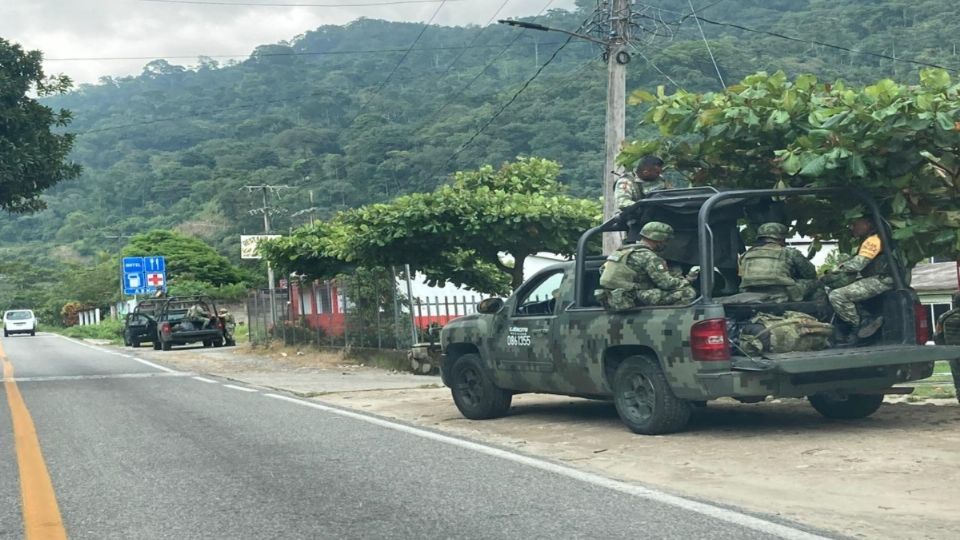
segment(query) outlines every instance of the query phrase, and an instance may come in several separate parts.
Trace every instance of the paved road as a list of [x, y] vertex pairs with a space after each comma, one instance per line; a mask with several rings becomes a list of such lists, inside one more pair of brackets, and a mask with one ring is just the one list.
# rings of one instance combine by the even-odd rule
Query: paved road
[[[76, 539], [139, 538], [717, 538], [815, 538], [797, 528], [627, 485], [512, 453], [261, 389], [171, 370], [122, 354], [47, 334], [2, 339], [6, 372], [0, 418], [0, 538], [20, 538], [26, 529], [56, 534], [58, 510], [64, 535]], [[31, 451], [29, 421], [35, 429], [37, 448]], [[44, 474], [48, 474], [50, 498], [44, 500]]]

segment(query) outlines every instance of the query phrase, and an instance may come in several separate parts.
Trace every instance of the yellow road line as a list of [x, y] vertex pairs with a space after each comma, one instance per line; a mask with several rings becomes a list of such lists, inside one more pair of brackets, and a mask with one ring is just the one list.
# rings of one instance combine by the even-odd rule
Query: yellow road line
[[0, 357], [3, 363], [4, 383], [11, 415], [19, 470], [25, 538], [29, 540], [58, 540], [67, 538], [52, 483], [47, 470], [33, 421], [17, 386], [13, 379], [14, 374], [13, 365], [8, 361], [0, 343]]

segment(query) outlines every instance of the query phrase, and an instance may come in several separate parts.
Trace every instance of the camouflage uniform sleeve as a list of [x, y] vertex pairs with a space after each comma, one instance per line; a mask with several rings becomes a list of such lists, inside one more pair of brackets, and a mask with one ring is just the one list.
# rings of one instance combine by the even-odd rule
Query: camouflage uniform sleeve
[[647, 275], [652, 282], [661, 290], [670, 291], [677, 290], [690, 284], [682, 276], [676, 275], [670, 272], [664, 260], [652, 252], [647, 250], [643, 250], [632, 253], [631, 256], [633, 267]]
[[817, 279], [817, 274], [816, 267], [801, 253], [794, 248], [786, 248], [789, 255], [788, 262], [792, 271], [794, 279]]
[[614, 197], [617, 208], [621, 210], [626, 207], [631, 205], [640, 199], [639, 195], [635, 186], [635, 182], [630, 177], [621, 177], [616, 181], [614, 188]]

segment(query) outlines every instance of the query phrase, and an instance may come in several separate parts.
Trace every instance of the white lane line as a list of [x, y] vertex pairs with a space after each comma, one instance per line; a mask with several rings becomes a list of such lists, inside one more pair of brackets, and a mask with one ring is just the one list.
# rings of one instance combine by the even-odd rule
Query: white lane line
[[659, 491], [614, 480], [595, 474], [578, 470], [543, 460], [472, 442], [363, 414], [344, 410], [292, 397], [275, 394], [264, 394], [265, 396], [309, 407], [345, 417], [351, 418], [397, 431], [474, 451], [553, 473], [601, 487], [660, 503], [669, 505], [753, 530], [791, 540], [827, 540], [827, 538], [798, 529], [716, 506], [687, 499]]
[[215, 384], [218, 382], [217, 381], [205, 378], [204, 377], [194, 376], [193, 379], [202, 382], [211, 384]]
[[227, 384], [223, 384], [224, 387], [246, 392], [259, 392], [255, 389], [254, 389], [243, 387]]
[[[184, 372], [165, 367], [143, 359], [132, 356], [128, 357], [133, 360], [153, 368], [170, 373], [180, 374]], [[118, 354], [111, 351], [109, 351], [97, 346], [91, 345], [69, 337], [56, 334], [57, 336], [87, 348], [100, 352], [112, 354]]]
[[[150, 378], [163, 377], [185, 377], [193, 374], [185, 372], [177, 373], [138, 373], [116, 374], [80, 375], [46, 376], [20, 377], [16, 377], [10, 380], [16, 382], [35, 382], [58, 381], [93, 380], [116, 379]], [[0, 379], [0, 382], [5, 382], [7, 379]]]

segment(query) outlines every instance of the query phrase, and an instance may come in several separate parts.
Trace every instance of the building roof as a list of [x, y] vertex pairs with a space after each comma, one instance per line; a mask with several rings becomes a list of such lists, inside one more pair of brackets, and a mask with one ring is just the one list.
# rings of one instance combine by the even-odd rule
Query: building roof
[[927, 292], [940, 291], [949, 292], [956, 291], [958, 287], [958, 280], [957, 263], [953, 261], [948, 262], [942, 262], [925, 264], [915, 267], [912, 272], [912, 277], [911, 286], [919, 292]]

